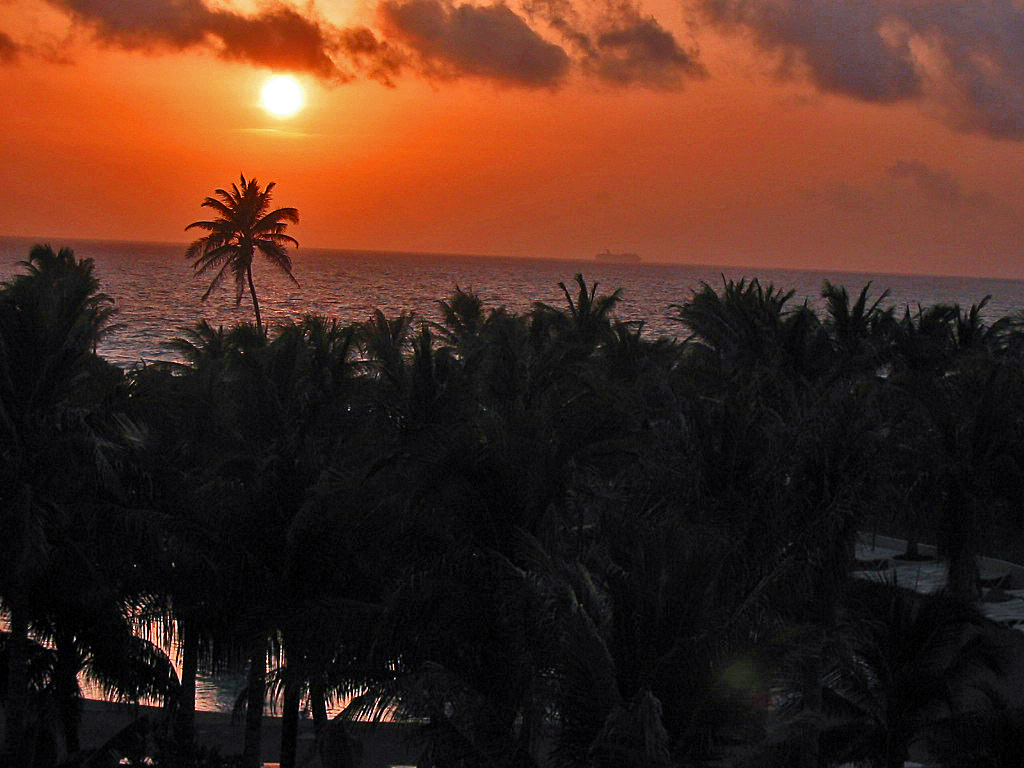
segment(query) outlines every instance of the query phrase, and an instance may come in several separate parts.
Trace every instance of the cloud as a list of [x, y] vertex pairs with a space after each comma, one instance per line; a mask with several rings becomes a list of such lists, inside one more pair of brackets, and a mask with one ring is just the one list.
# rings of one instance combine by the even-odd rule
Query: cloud
[[145, 0], [127, 3], [116, 0], [51, 0], [52, 4], [68, 12], [77, 21], [91, 27], [99, 40], [128, 49], [147, 49], [159, 47], [182, 49], [203, 44], [205, 40], [205, 23], [210, 14], [209, 9], [199, 0]]
[[0, 31], [0, 65], [9, 64], [14, 63], [18, 58], [20, 47], [11, 37], [2, 31]]
[[340, 29], [319, 18], [310, 10], [304, 13], [280, 2], [267, 5], [251, 16], [219, 7], [210, 7], [202, 0], [51, 0], [52, 4], [66, 11], [78, 22], [90, 28], [99, 42], [131, 50], [154, 52], [209, 48], [223, 59], [244, 62], [273, 69], [308, 73], [326, 80], [346, 81], [352, 79], [354, 70], [386, 82], [401, 69], [401, 57], [366, 28]]
[[604, 80], [622, 85], [640, 84], [669, 89], [681, 87], [685, 75], [701, 75], [704, 71], [693, 56], [682, 49], [672, 34], [666, 30], [652, 17], [635, 20], [631, 25], [613, 29], [603, 33], [597, 39], [598, 57], [593, 61], [595, 72]]
[[533, 21], [540, 19], [544, 21], [562, 36], [573, 47], [578, 51], [589, 56], [597, 54], [590, 39], [590, 35], [583, 31], [584, 23], [579, 12], [570, 0], [525, 0], [523, 7], [527, 17]]
[[394, 80], [401, 72], [407, 58], [386, 41], [378, 39], [372, 31], [365, 27], [352, 27], [339, 31], [339, 45], [355, 68], [370, 77], [390, 87], [394, 86]]
[[580, 10], [568, 0], [527, 0], [524, 7], [529, 17], [542, 20], [561, 35], [578, 54], [583, 71], [605, 82], [619, 86], [639, 85], [661, 89], [676, 89], [682, 87], [685, 77], [703, 76], [705, 72], [694, 53], [684, 50], [671, 32], [667, 30], [652, 16], [644, 15], [638, 6], [626, 0], [608, 0], [601, 6], [581, 4], [585, 10], [596, 10], [596, 20], [586, 20]]
[[569, 71], [570, 59], [563, 48], [545, 40], [520, 16], [503, 3], [481, 6], [458, 4], [444, 0], [383, 0], [377, 8], [386, 32], [394, 36], [414, 52], [424, 73], [432, 77], [445, 79], [471, 75], [523, 86], [555, 86], [563, 81]]
[[963, 208], [986, 209], [991, 207], [992, 203], [991, 197], [984, 193], [967, 194], [958, 179], [948, 171], [933, 168], [919, 160], [899, 160], [887, 169], [887, 175], [893, 179], [910, 182], [932, 203], [940, 207], [949, 208]]
[[743, 28], [749, 31], [759, 47], [780, 52], [779, 75], [786, 77], [796, 76], [801, 66], [814, 84], [822, 90], [841, 93], [868, 101], [890, 102], [918, 95], [921, 90], [921, 78], [913, 63], [907, 42], [889, 34], [885, 25], [887, 0], [863, 0], [849, 3], [832, 0], [703, 0], [703, 6], [712, 22], [726, 27]]
[[1024, 139], [1024, 8], [1015, 0], [859, 0], [850, 3], [835, 0], [696, 0], [708, 19], [722, 28], [746, 31], [760, 48], [778, 55], [779, 74], [786, 77], [806, 76], [818, 89], [872, 102], [889, 103], [906, 100], [923, 100], [939, 106], [946, 120], [958, 128], [1010, 139]]
[[[327, 81], [348, 82], [361, 74], [392, 87], [405, 70], [438, 80], [470, 76], [522, 87], [558, 87], [575, 71], [613, 85], [669, 89], [681, 88], [686, 78], [705, 74], [694, 53], [687, 50], [652, 16], [643, 14], [635, 0], [510, 0], [522, 6], [520, 14], [504, 0], [377, 0], [378, 30], [360, 26], [341, 28], [319, 16], [312, 0], [306, 6], [273, 0], [246, 14], [219, 0], [44, 0], [64, 12], [100, 44], [153, 54], [205, 49], [224, 59], [278, 70], [307, 73]], [[19, 50], [13, 41], [0, 37], [0, 63], [13, 61]]]
[[863, 219], [881, 219], [908, 220], [924, 210], [936, 217], [929, 221], [950, 225], [954, 222], [977, 222], [979, 216], [991, 221], [1012, 216], [1011, 212], [987, 191], [969, 192], [953, 173], [930, 165], [918, 159], [900, 159], [885, 168], [881, 176], [866, 184], [852, 184], [841, 180], [820, 188], [805, 189], [807, 201], [821, 203], [832, 212], [855, 215]]
[[242, 16], [236, 13], [218, 10], [210, 12], [206, 24], [208, 33], [219, 40], [219, 54], [224, 58], [256, 63], [273, 68], [307, 72], [323, 78], [337, 77], [340, 73], [330, 54], [338, 50], [337, 38], [333, 30], [317, 20], [303, 16], [293, 9], [282, 5], [269, 8], [252, 17]]

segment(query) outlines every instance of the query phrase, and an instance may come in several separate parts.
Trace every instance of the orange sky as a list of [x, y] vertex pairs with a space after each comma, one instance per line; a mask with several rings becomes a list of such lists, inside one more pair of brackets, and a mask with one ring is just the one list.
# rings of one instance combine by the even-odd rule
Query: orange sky
[[[971, 14], [972, 0], [693, 0], [639, 4], [560, 0], [466, 4], [444, 0], [366, 0], [289, 5], [211, 0], [0, 0], [0, 235], [186, 241], [185, 224], [202, 217], [201, 198], [245, 174], [277, 183], [277, 203], [298, 207], [303, 221], [292, 232], [305, 246], [584, 257], [605, 249], [639, 251], [647, 260], [1024, 277], [1024, 15], [1014, 0], [985, 0], [985, 14]], [[277, 71], [295, 72], [306, 92], [306, 107], [290, 118], [273, 118], [259, 103], [260, 86]]]

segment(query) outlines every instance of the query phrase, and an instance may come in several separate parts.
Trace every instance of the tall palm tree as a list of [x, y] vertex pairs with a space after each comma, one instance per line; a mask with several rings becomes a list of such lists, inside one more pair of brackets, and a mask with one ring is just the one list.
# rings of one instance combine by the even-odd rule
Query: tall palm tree
[[195, 228], [211, 233], [194, 241], [185, 252], [196, 275], [214, 274], [210, 284], [202, 298], [203, 302], [229, 273], [234, 275], [237, 306], [248, 286], [258, 329], [263, 328], [258, 299], [252, 274], [252, 262], [257, 251], [298, 285], [292, 273], [291, 259], [286, 250], [287, 245], [298, 246], [298, 241], [284, 233], [288, 223], [299, 223], [298, 209], [289, 207], [270, 210], [271, 193], [275, 185], [274, 181], [261, 189], [256, 179], [247, 179], [240, 174], [240, 185], [232, 184], [231, 190], [215, 189], [216, 197], [208, 197], [200, 204], [217, 212], [217, 218], [207, 221], [196, 221], [186, 227], [186, 231]]

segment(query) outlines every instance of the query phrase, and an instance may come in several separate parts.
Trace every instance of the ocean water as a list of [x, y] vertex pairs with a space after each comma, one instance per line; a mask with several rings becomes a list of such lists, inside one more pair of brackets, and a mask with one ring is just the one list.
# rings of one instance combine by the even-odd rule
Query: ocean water
[[[451, 295], [456, 286], [476, 292], [488, 306], [526, 312], [536, 300], [563, 306], [560, 280], [574, 289], [573, 276], [581, 272], [589, 283], [599, 282], [599, 294], [621, 288], [623, 298], [616, 315], [623, 320], [643, 320], [649, 336], [682, 337], [686, 331], [672, 316], [670, 305], [687, 300], [703, 281], [717, 286], [724, 279], [754, 278], [794, 292], [794, 300], [820, 305], [820, 291], [826, 279], [855, 293], [870, 280], [874, 296], [887, 289], [891, 293], [888, 302], [898, 308], [942, 302], [968, 306], [991, 294], [985, 315], [990, 319], [1024, 310], [1024, 281], [1018, 280], [791, 270], [640, 263], [618, 264], [600, 262], [315, 249], [301, 248], [293, 256], [298, 286], [260, 262], [254, 272], [266, 322], [284, 322], [310, 313], [339, 318], [345, 323], [367, 320], [376, 308], [389, 315], [411, 310], [425, 320], [440, 320], [437, 301]], [[127, 367], [148, 361], [173, 359], [172, 353], [161, 345], [201, 319], [226, 326], [253, 319], [248, 297], [236, 307], [230, 283], [201, 302], [207, 283], [193, 278], [181, 244], [50, 240], [53, 247], [72, 247], [78, 256], [93, 258], [103, 291], [116, 300], [118, 325], [100, 345], [99, 352], [112, 362]], [[230, 711], [244, 680], [238, 675], [199, 679], [196, 705], [203, 710]], [[0, 281], [23, 270], [18, 265], [38, 239], [0, 238]]]
[[[619, 264], [591, 261], [513, 258], [300, 248], [292, 254], [298, 287], [267, 264], [257, 262], [254, 274], [266, 323], [282, 322], [310, 314], [336, 317], [346, 323], [367, 320], [376, 308], [389, 315], [411, 310], [424, 320], [439, 320], [438, 301], [451, 295], [456, 286], [476, 292], [488, 306], [526, 312], [536, 300], [564, 306], [560, 280], [574, 290], [573, 275], [580, 273], [602, 293], [621, 288], [623, 299], [616, 312], [620, 319], [645, 321], [645, 333], [654, 336], [684, 337], [684, 328], [671, 318], [670, 305], [687, 300], [703, 281], [718, 286], [723, 279], [754, 278], [794, 292], [794, 300], [820, 304], [820, 292], [825, 280], [845, 286], [853, 294], [871, 280], [873, 296], [888, 288], [890, 303], [898, 307], [957, 302], [966, 307], [991, 294], [985, 315], [991, 318], [1024, 310], [1024, 280], [789, 270], [643, 263]], [[174, 357], [162, 344], [202, 318], [226, 326], [253, 318], [247, 295], [237, 307], [230, 281], [212, 294], [207, 302], [200, 301], [208, 283], [192, 275], [181, 244], [52, 240], [50, 245], [72, 247], [78, 256], [93, 258], [103, 291], [116, 300], [118, 325], [98, 348], [107, 359], [121, 366]], [[36, 239], [0, 238], [0, 280], [10, 279]]]

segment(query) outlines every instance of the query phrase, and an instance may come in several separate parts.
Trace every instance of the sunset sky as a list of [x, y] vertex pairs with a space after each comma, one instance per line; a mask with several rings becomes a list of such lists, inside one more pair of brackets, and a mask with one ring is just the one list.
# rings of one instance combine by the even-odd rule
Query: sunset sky
[[[275, 202], [298, 208], [303, 221], [291, 230], [303, 246], [587, 258], [604, 249], [639, 252], [649, 261], [1024, 277], [1024, 4], [1018, 0], [514, 0], [503, 3], [438, 0], [301, 0], [297, 4], [220, 0], [0, 0], [0, 235], [187, 241], [184, 225], [203, 217], [200, 200], [243, 174], [277, 183]], [[305, 94], [302, 109], [288, 117], [274, 116], [261, 104], [260, 88], [277, 73], [295, 74]]]

